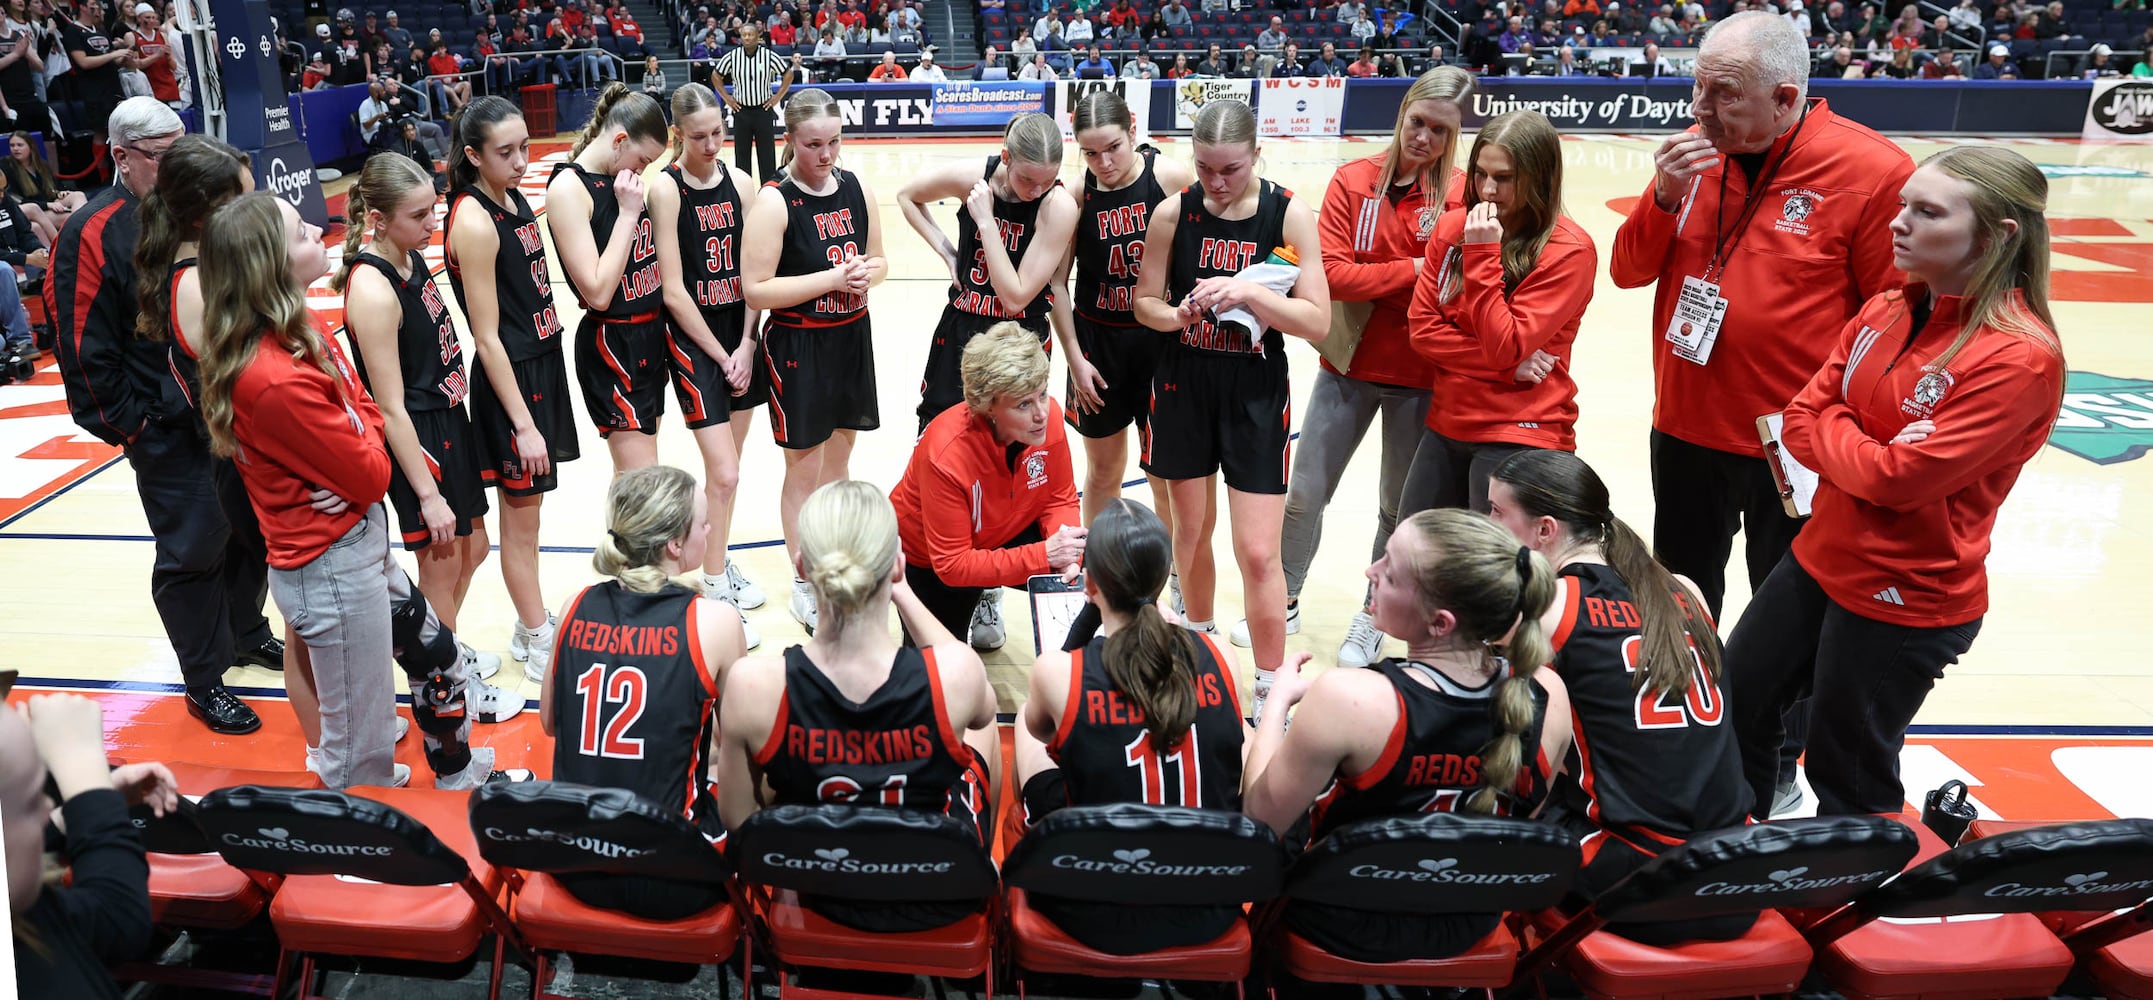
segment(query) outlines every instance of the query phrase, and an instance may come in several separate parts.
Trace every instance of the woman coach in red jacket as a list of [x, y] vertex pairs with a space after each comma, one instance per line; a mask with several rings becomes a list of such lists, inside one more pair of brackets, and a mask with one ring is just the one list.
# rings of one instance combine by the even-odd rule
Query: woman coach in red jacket
[[1985, 561], [1997, 512], [2026, 462], [2042, 447], [2059, 409], [2065, 368], [2048, 301], [2049, 233], [2044, 214], [2048, 183], [2036, 167], [2014, 151], [1960, 146], [1931, 157], [1905, 183], [1892, 231], [1894, 262], [1913, 283], [1873, 297], [1848, 325], [1835, 352], [1785, 410], [1784, 446], [1794, 457], [1820, 474], [1811, 521], [1753, 597], [1725, 651], [1739, 741], [1759, 820], [1770, 807], [1778, 768], [1782, 710], [1812, 691], [1807, 769], [1820, 814], [1897, 813], [1904, 805], [1897, 763], [1907, 727], [1943, 670], [1971, 646], [1988, 605]]
[[1023, 586], [1031, 575], [1072, 572], [1081, 559], [1085, 542], [1063, 414], [1048, 394], [1049, 363], [1036, 335], [1014, 322], [1002, 322], [975, 336], [966, 346], [959, 364], [965, 400], [929, 421], [890, 500], [897, 513], [907, 581], [915, 595], [953, 635], [970, 634], [975, 648], [998, 648], [1004, 639], [998, 620], [989, 629], [974, 620], [982, 592], [994, 587]]

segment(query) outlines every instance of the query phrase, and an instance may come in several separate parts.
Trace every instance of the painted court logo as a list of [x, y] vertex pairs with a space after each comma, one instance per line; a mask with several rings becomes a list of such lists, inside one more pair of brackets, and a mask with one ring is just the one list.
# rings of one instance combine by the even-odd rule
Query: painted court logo
[[2066, 390], [2049, 442], [2053, 446], [2098, 464], [2109, 465], [2137, 459], [2153, 448], [2153, 380], [2116, 377], [2093, 372], [2071, 371], [2067, 373]]

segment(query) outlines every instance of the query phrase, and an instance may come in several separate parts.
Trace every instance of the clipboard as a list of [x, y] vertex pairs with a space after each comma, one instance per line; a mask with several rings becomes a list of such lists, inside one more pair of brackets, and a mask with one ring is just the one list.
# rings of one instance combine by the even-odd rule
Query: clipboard
[[1804, 465], [1782, 446], [1783, 428], [1783, 413], [1772, 413], [1756, 418], [1756, 425], [1783, 507], [1788, 516], [1799, 519], [1810, 516], [1819, 480], [1818, 474]]
[[1061, 650], [1077, 617], [1088, 604], [1081, 575], [1074, 583], [1066, 582], [1057, 574], [1042, 574], [1028, 578], [1026, 588], [1032, 614], [1035, 655], [1042, 655], [1049, 650]]

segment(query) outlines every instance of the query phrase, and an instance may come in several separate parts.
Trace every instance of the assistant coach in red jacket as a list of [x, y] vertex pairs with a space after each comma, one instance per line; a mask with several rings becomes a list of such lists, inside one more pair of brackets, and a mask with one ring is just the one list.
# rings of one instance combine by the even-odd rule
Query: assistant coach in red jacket
[[1756, 793], [1755, 816], [1765, 819], [1778, 773], [1781, 713], [1808, 691], [1810, 696], [1807, 772], [1822, 814], [1897, 813], [1904, 803], [1897, 762], [1907, 727], [1943, 670], [1971, 646], [1989, 606], [1985, 566], [1997, 513], [2025, 464], [2042, 448], [2059, 410], [2065, 367], [2048, 303], [2049, 235], [2044, 215], [2048, 184], [2038, 168], [2018, 154], [2001, 148], [1959, 147], [1930, 158], [1904, 185], [1904, 206], [1891, 226], [1893, 258], [1914, 282], [1872, 298], [1845, 327], [1830, 358], [1785, 410], [1784, 443], [1790, 454], [1820, 474], [1810, 522], [1758, 591], [1731, 636], [1724, 655], [1745, 775]]
[[1724, 18], [1707, 36], [1696, 63], [1695, 130], [1671, 136], [1655, 153], [1655, 178], [1617, 232], [1610, 256], [1611, 277], [1622, 288], [1657, 284], [1650, 329], [1656, 385], [1650, 465], [1655, 503], [1653, 546], [1666, 567], [1695, 581], [1715, 618], [1720, 614], [1732, 537], [1743, 529], [1750, 586], [1757, 587], [1785, 553], [1800, 525], [1783, 513], [1755, 428], [1756, 417], [1781, 410], [1826, 358], [1834, 332], [1874, 296], [1904, 281], [1892, 266], [1887, 228], [1912, 161], [1895, 144], [1805, 95], [1809, 61], [1805, 38], [1783, 19], [1762, 12]]
[[1047, 394], [1050, 363], [1036, 336], [1014, 323], [999, 323], [973, 338], [963, 352], [960, 368], [965, 400], [932, 419], [919, 439], [902, 479], [889, 496], [897, 514], [907, 584], [951, 634], [968, 634], [975, 648], [997, 649], [1004, 640], [996, 587], [1023, 587], [1034, 574], [1071, 573], [1082, 559], [1085, 538], [1062, 411]]

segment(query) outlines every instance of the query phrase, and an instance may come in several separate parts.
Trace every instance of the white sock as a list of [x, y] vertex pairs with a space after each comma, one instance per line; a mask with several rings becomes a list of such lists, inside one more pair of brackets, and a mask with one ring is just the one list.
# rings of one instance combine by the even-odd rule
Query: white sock
[[1186, 621], [1186, 627], [1192, 630], [1199, 631], [1206, 631], [1214, 628], [1214, 622], [1211, 620], [1204, 620], [1200, 621], [1191, 619]]
[[1275, 671], [1260, 669], [1255, 669], [1253, 684], [1256, 689], [1268, 690], [1274, 682]]

